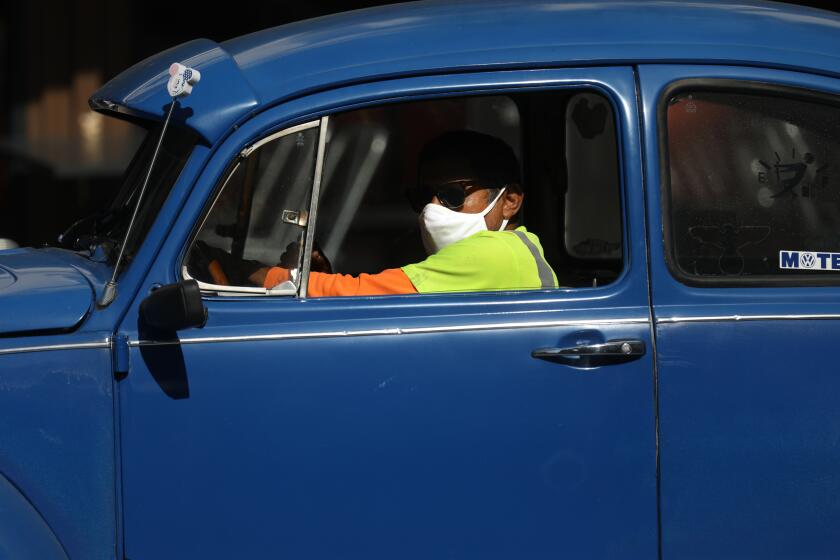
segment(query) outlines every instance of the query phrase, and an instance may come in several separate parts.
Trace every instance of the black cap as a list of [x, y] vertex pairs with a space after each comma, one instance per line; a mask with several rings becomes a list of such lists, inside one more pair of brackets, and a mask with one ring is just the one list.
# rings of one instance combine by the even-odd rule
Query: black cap
[[468, 130], [458, 130], [447, 132], [431, 141], [425, 146], [420, 155], [418, 174], [418, 186], [437, 185], [457, 180], [471, 180], [482, 186], [499, 188], [509, 184], [520, 184], [519, 163], [511, 147], [501, 139], [485, 134]]

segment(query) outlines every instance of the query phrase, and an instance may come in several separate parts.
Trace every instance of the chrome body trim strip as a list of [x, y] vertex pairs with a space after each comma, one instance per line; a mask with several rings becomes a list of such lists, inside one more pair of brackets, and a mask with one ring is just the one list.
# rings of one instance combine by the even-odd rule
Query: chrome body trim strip
[[597, 326], [601, 325], [630, 324], [649, 324], [648, 318], [633, 318], [629, 319], [611, 319], [568, 321], [551, 321], [516, 323], [497, 323], [478, 325], [458, 325], [443, 327], [427, 327], [393, 328], [351, 331], [328, 331], [305, 333], [289, 333], [258, 335], [250, 335], [223, 337], [201, 337], [187, 338], [177, 341], [160, 341], [135, 340], [129, 341], [129, 346], [133, 347], [148, 346], [161, 346], [183, 344], [195, 344], [229, 342], [243, 342], [300, 339], [327, 338], [390, 335], [423, 334], [450, 332], [477, 331], [532, 328]]
[[64, 350], [87, 349], [95, 349], [110, 348], [110, 341], [106, 341], [83, 343], [76, 343], [49, 345], [31, 346], [14, 348], [0, 349], [0, 355], [34, 352]]
[[755, 321], [780, 320], [823, 320], [840, 319], [840, 315], [836, 314], [793, 314], [789, 315], [740, 315], [718, 316], [678, 317], [664, 317], [656, 319], [656, 324], [689, 323], [700, 322], [732, 322]]

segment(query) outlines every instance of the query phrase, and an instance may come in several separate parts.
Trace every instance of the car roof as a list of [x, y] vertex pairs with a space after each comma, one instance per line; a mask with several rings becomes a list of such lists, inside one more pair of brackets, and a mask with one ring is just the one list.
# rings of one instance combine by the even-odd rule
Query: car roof
[[[840, 76], [840, 14], [816, 9], [768, 1], [688, 1], [664, 0], [628, 1], [607, 0], [526, 2], [505, 0], [446, 2], [434, 0], [363, 9], [275, 27], [217, 44], [205, 39], [191, 42], [146, 60], [145, 73], [128, 70], [119, 88], [105, 88], [93, 96], [123, 104], [124, 111], [160, 117], [165, 101], [166, 68], [178, 55], [184, 64], [194, 60], [204, 79], [213, 63], [226, 78], [218, 84], [225, 95], [212, 95], [215, 112], [226, 117], [202, 128], [201, 115], [191, 124], [209, 140], [247, 114], [308, 93], [341, 85], [401, 76], [496, 69], [651, 63], [709, 63], [768, 66]], [[126, 97], [141, 84], [152, 93], [145, 103]]]
[[840, 14], [773, 2], [676, 1], [670, 0], [557, 2], [485, 1], [463, 2], [420, 2], [353, 11], [272, 28], [222, 43], [266, 102], [278, 95], [334, 83], [383, 76], [496, 67], [626, 63], [674, 61], [703, 61], [735, 63], [763, 63], [840, 72]]

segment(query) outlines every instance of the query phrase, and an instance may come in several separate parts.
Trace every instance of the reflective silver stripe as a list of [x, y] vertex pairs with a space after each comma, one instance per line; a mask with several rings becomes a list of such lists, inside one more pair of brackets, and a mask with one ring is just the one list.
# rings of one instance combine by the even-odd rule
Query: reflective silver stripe
[[66, 344], [52, 345], [34, 346], [14, 348], [0, 349], [0, 355], [33, 352], [64, 350], [89, 349], [110, 348], [110, 344], [107, 340], [101, 342]]
[[328, 331], [304, 333], [293, 333], [258, 335], [249, 335], [225, 337], [206, 337], [184, 338], [178, 341], [130, 341], [128, 345], [132, 347], [145, 346], [162, 346], [180, 344], [192, 344], [226, 342], [243, 342], [300, 339], [394, 335], [440, 333], [445, 332], [476, 331], [533, 328], [568, 327], [585, 327], [632, 324], [649, 324], [649, 318], [631, 318], [627, 319], [610, 319], [567, 321], [524, 322], [512, 323], [498, 323], [479, 325], [459, 325], [440, 327], [395, 328], [351, 331]]
[[512, 232], [526, 245], [535, 260], [542, 289], [543, 288], [553, 288], [557, 287], [554, 281], [554, 277], [551, 269], [540, 253], [535, 244], [528, 238], [524, 232], [513, 230]]
[[824, 314], [793, 314], [789, 315], [740, 315], [718, 316], [678, 317], [665, 317], [656, 319], [656, 324], [688, 323], [691, 322], [731, 322], [754, 321], [781, 320], [835, 320], [840, 319], [840, 315]]

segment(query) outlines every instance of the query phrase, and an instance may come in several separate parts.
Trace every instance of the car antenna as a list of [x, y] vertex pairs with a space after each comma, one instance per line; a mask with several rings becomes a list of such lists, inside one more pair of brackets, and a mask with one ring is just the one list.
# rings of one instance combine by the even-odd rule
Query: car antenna
[[117, 258], [111, 279], [106, 284], [101, 297], [97, 303], [98, 307], [103, 308], [108, 306], [117, 296], [117, 276], [127, 242], [130, 238], [137, 215], [169, 123], [178, 98], [185, 97], [191, 93], [194, 85], [200, 81], [201, 75], [199, 71], [174, 62], [169, 69], [170, 78], [167, 84], [167, 90], [172, 100], [163, 125], [160, 135], [134, 209]]

